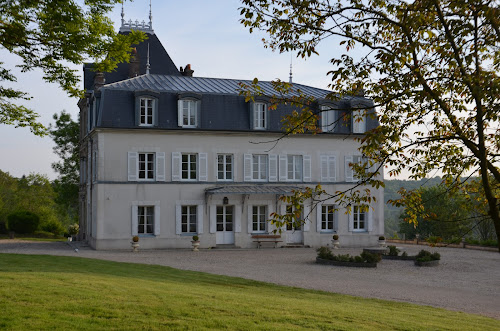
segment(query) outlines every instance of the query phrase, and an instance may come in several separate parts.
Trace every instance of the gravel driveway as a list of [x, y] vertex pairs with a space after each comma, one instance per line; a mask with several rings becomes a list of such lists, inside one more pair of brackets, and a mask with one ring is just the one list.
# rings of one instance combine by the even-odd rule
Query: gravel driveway
[[[431, 268], [414, 266], [413, 261], [398, 261], [384, 260], [375, 268], [350, 268], [319, 265], [314, 263], [316, 252], [309, 248], [234, 250], [220, 250], [216, 249], [193, 252], [186, 250], [154, 250], [135, 253], [127, 251], [95, 251], [86, 247], [79, 247], [78, 252], [73, 249], [77, 243], [72, 243], [73, 247], [64, 242], [29, 242], [14, 240], [0, 240], [0, 253], [41, 254], [75, 256], [115, 261], [162, 265], [177, 268], [245, 278], [279, 284], [372, 298], [400, 301], [443, 308], [488, 316], [500, 319], [500, 253], [452, 248], [430, 248], [441, 254], [440, 266]], [[427, 246], [405, 245], [397, 245], [412, 255]], [[337, 253], [358, 255], [362, 249], [340, 249]]]

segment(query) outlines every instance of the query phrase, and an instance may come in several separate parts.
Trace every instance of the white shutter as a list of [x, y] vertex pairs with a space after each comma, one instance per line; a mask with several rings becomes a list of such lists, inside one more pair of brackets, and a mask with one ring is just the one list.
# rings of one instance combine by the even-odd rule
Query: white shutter
[[348, 182], [353, 182], [354, 180], [354, 175], [353, 170], [350, 166], [350, 165], [348, 164], [353, 163], [353, 157], [351, 156], [346, 156], [345, 159], [345, 181]]
[[198, 234], [202, 234], [203, 233], [204, 211], [204, 205], [198, 205], [197, 208], [197, 232]]
[[327, 164], [328, 162], [328, 181], [333, 182], [337, 181], [336, 180], [336, 157], [334, 156], [329, 156], [328, 159]]
[[138, 173], [138, 166], [137, 168], [138, 160], [138, 153], [136, 152], [128, 152], [128, 181], [137, 181], [138, 176], [137, 171]]
[[321, 232], [322, 214], [322, 204], [320, 203], [319, 202], [316, 206], [316, 219], [317, 225], [316, 230], [319, 234]]
[[278, 159], [276, 154], [270, 154], [268, 155], [269, 161], [269, 182], [276, 182], [278, 179]]
[[156, 153], [156, 181], [164, 181], [166, 180], [165, 175], [165, 153], [163, 152], [160, 152]]
[[253, 232], [253, 207], [252, 205], [248, 205], [247, 208], [247, 226], [248, 224], [247, 229], [249, 234]]
[[309, 232], [310, 230], [310, 226], [311, 222], [310, 213], [311, 209], [309, 205], [304, 205], [303, 210], [304, 220], [303, 231], [305, 232]]
[[242, 206], [240, 205], [235, 205], [234, 208], [234, 215], [235, 227], [235, 231], [236, 233], [240, 233], [241, 231]]
[[155, 236], [159, 236], [160, 234], [160, 219], [161, 221], [160, 214], [160, 209], [159, 202], [157, 202], [154, 207], [154, 234]]
[[244, 181], [252, 181], [252, 155], [250, 154], [244, 154]]
[[320, 157], [321, 175], [321, 182], [325, 182], [329, 180], [328, 171], [328, 156], [326, 155], [321, 155]]
[[181, 153], [179, 152], [173, 152], [172, 155], [172, 181], [180, 181], [181, 179]]
[[[280, 215], [285, 215], [286, 213], [286, 205], [284, 204], [283, 203], [280, 207]], [[280, 230], [285, 231], [286, 231], [286, 226]]]
[[210, 233], [216, 233], [216, 205], [211, 205], [209, 208], [209, 214], [210, 212], [209, 219], [209, 227]]
[[182, 233], [182, 226], [181, 222], [182, 214], [182, 206], [180, 205], [176, 205], [175, 209], [176, 213], [175, 217], [176, 225], [176, 234], [179, 235]]
[[354, 209], [352, 205], [351, 208], [350, 214], [346, 215], [348, 216], [348, 231], [351, 232], [353, 231], [353, 215]]
[[198, 156], [199, 166], [198, 164], [199, 174], [199, 181], [207, 181], [207, 153], [199, 153]]
[[132, 215], [131, 226], [132, 226], [131, 230], [132, 236], [134, 236], [138, 235], [138, 207], [137, 205], [133, 205], [132, 208]]
[[279, 181], [287, 181], [287, 155], [279, 155]]
[[303, 158], [303, 178], [304, 182], [310, 182], [311, 180], [311, 156], [309, 155], [304, 155]]
[[[338, 232], [339, 226], [339, 210], [335, 210], [334, 215], [334, 231], [337, 232]], [[339, 206], [335, 205], [334, 208], [339, 208]]]
[[183, 125], [183, 100], [178, 100], [178, 126], [182, 127]]
[[373, 224], [372, 215], [373, 214], [371, 209], [370, 207], [366, 213], [367, 230], [368, 232], [372, 232], [373, 228]]

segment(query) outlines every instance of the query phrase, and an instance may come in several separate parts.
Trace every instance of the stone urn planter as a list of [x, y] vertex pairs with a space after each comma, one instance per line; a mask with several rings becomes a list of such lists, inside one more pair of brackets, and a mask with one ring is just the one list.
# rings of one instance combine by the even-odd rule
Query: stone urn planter
[[334, 236], [333, 234], [332, 241], [333, 249], [339, 249], [340, 247], [339, 236], [335, 234]]
[[133, 253], [134, 252], [138, 252], [139, 246], [139, 238], [138, 236], [134, 236], [132, 239], [131, 244]]
[[197, 235], [194, 235], [192, 239], [194, 240], [191, 241], [192, 245], [192, 251], [199, 251], [198, 246], [199, 248], [200, 243], [199, 238]]
[[386, 241], [384, 236], [380, 236], [378, 241], [379, 247], [384, 248], [386, 247]]

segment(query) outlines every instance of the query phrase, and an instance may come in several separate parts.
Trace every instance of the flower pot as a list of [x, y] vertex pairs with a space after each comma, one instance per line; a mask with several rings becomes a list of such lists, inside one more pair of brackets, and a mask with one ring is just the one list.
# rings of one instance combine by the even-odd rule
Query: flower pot
[[139, 243], [137, 242], [131, 242], [133, 252], [137, 252], [139, 247]]
[[333, 248], [334, 249], [338, 249], [340, 248], [340, 244], [339, 240], [332, 240]]
[[386, 247], [386, 241], [384, 240], [380, 240], [378, 241], [379, 247], [383, 248]]
[[201, 241], [191, 241], [192, 243], [192, 251], [199, 251], [198, 246], [199, 248], [200, 242]]

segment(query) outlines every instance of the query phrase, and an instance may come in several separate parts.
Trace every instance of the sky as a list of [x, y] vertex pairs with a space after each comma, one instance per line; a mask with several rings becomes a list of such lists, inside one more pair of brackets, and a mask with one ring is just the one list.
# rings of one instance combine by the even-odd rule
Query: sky
[[[299, 83], [319, 88], [327, 89], [330, 81], [326, 74], [331, 68], [329, 61], [332, 57], [346, 51], [334, 40], [326, 40], [318, 49], [320, 54], [307, 59], [298, 59], [290, 53], [280, 54], [264, 47], [261, 39], [267, 36], [260, 32], [250, 33], [239, 21], [240, 4], [239, 0], [161, 0], [152, 0], [153, 29], [177, 67], [191, 64], [195, 76], [222, 78], [271, 80], [280, 79], [288, 81], [291, 59], [293, 64], [293, 81]], [[58, 176], [51, 168], [51, 164], [59, 159], [53, 152], [54, 143], [49, 136], [41, 138], [34, 135], [26, 128], [18, 128], [0, 124], [0, 170], [18, 178], [33, 172], [47, 175], [52, 180]], [[14, 66], [20, 63], [17, 58], [0, 48], [0, 58], [6, 68], [12, 69], [18, 80], [12, 87], [21, 89], [31, 95], [32, 100], [22, 103], [40, 114], [40, 122], [47, 126], [55, 121], [51, 117], [65, 109], [76, 121], [79, 111], [76, 98], [70, 98], [57, 85], [45, 82], [41, 70], [34, 70], [23, 74]], [[136, 0], [125, 4], [125, 19], [149, 21], [149, 0]], [[121, 6], [117, 6], [110, 15], [118, 31], [121, 23]], [[82, 73], [82, 66], [78, 65], [73, 67]]]

